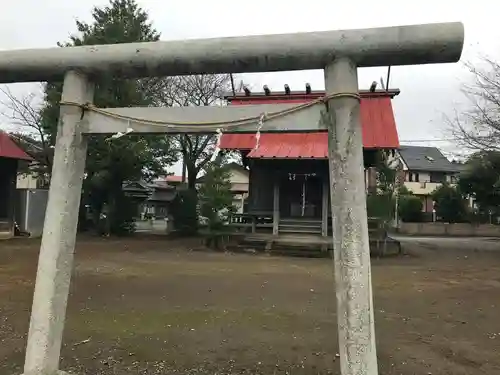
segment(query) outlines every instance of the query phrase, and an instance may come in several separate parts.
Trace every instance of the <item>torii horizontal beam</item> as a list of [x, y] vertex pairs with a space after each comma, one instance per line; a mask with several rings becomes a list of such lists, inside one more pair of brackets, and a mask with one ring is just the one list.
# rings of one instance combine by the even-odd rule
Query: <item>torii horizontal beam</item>
[[[214, 133], [217, 127], [208, 130], [198, 126], [169, 127], [168, 124], [181, 123], [225, 122], [245, 118], [254, 117], [255, 119], [241, 126], [224, 128], [221, 124], [220, 128], [225, 132], [238, 133], [252, 133], [258, 130], [259, 117], [263, 114], [270, 114], [297, 107], [297, 104], [264, 104], [258, 105], [185, 107], [139, 107], [117, 108], [106, 108], [104, 112], [124, 117], [118, 118], [106, 115], [90, 110], [84, 114], [81, 130], [84, 134], [111, 134], [120, 132], [125, 133], [129, 127], [134, 133], [149, 134], [168, 133], [172, 134], [185, 133], [194, 133], [203, 134]], [[327, 126], [321, 120], [321, 111], [326, 109], [325, 104], [317, 103], [309, 107], [297, 111], [292, 114], [268, 119], [264, 118], [262, 132], [274, 132], [278, 131], [295, 132], [302, 132], [327, 130]], [[125, 116], [153, 122], [163, 122], [165, 125], [159, 125], [148, 124], [141, 121], [125, 120]]]
[[88, 75], [101, 74], [110, 74], [128, 78], [216, 73], [235, 73], [319, 69], [323, 69], [327, 63], [339, 57], [348, 56], [359, 67], [457, 62], [460, 57], [464, 39], [464, 29], [462, 23], [438, 23], [431, 24], [348, 30], [206, 39], [71, 47], [61, 48], [0, 51], [0, 83], [59, 80], [69, 70], [75, 70]]

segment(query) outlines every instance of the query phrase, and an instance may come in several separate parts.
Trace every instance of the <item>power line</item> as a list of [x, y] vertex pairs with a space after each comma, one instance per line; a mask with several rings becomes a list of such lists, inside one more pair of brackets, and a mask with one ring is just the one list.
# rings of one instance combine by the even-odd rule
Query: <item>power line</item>
[[401, 143], [411, 143], [428, 142], [455, 142], [456, 140], [457, 139], [448, 138], [450, 139], [444, 138], [440, 138], [442, 139], [434, 139], [412, 140], [400, 140]]

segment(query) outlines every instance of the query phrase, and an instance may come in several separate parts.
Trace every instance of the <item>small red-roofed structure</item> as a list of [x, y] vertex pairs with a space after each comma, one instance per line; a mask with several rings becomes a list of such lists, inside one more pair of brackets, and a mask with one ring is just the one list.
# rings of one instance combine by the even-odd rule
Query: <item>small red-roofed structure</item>
[[[253, 220], [252, 231], [270, 232], [274, 235], [285, 233], [295, 233], [314, 234], [327, 238], [331, 233], [331, 217], [328, 156], [328, 132], [315, 130], [304, 132], [300, 131], [288, 132], [262, 132], [257, 143], [256, 134], [240, 133], [222, 134], [220, 148], [240, 152], [244, 163], [250, 168], [249, 183], [248, 216]], [[399, 140], [392, 105], [392, 99], [399, 94], [399, 90], [360, 90], [360, 116], [364, 149], [365, 179], [367, 185], [373, 182], [371, 168], [374, 164], [376, 155], [379, 150], [391, 151], [399, 148]], [[284, 92], [271, 92], [266, 86], [263, 93], [252, 93], [248, 89], [241, 93], [225, 96], [231, 106], [291, 103], [301, 104], [316, 100], [324, 96], [325, 91], [311, 91], [308, 84], [304, 92], [291, 92], [286, 84]], [[294, 121], [294, 116], [290, 116], [290, 121]], [[293, 123], [289, 128], [293, 129]]]
[[6, 132], [0, 130], [0, 238], [10, 237], [13, 236], [15, 208], [15, 198], [18, 162], [21, 161], [32, 161], [33, 159], [22, 150], [11, 138]]

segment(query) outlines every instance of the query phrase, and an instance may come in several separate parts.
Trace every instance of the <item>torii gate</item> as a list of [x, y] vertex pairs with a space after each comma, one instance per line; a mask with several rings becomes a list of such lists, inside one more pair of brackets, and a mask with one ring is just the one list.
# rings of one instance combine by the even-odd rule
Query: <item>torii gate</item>
[[[85, 134], [126, 132], [157, 133], [205, 133], [227, 128], [234, 132], [245, 132], [287, 130], [327, 130], [329, 134], [329, 157], [333, 222], [335, 276], [341, 371], [343, 375], [374, 375], [378, 374], [375, 340], [367, 219], [363, 171], [363, 163], [357, 75], [357, 67], [457, 62], [463, 49], [464, 29], [461, 23], [436, 24], [353, 30], [195, 40], [9, 51], [0, 51], [0, 83], [44, 81], [64, 78], [61, 108], [49, 196], [38, 266], [24, 370], [25, 375], [53, 375], [58, 373], [60, 352], [73, 259], [78, 214], [87, 147]], [[101, 74], [114, 74], [123, 78], [214, 73], [239, 73], [307, 69], [325, 69], [326, 111], [323, 103], [317, 102], [300, 109], [288, 104], [218, 107], [173, 108], [119, 108], [100, 110], [89, 105], [93, 98], [93, 78]], [[282, 117], [292, 113], [295, 121], [285, 121]], [[286, 130], [287, 124], [297, 124], [297, 128]]]

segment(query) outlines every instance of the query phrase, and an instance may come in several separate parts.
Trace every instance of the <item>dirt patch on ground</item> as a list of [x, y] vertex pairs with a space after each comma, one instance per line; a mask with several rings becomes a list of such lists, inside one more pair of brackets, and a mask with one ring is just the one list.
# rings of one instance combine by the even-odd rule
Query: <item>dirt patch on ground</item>
[[[331, 262], [327, 259], [313, 259], [226, 254], [189, 251], [198, 244], [152, 238], [122, 240], [80, 239], [78, 245], [62, 353], [61, 369], [80, 374], [239, 374], [338, 374], [335, 300]], [[469, 251], [463, 248], [445, 250], [412, 244], [402, 248], [410, 255], [388, 259], [373, 259], [373, 281], [380, 374], [408, 375], [419, 374], [500, 374], [500, 301], [500, 251]], [[22, 370], [39, 244], [32, 240], [0, 241], [0, 374], [19, 374]]]

